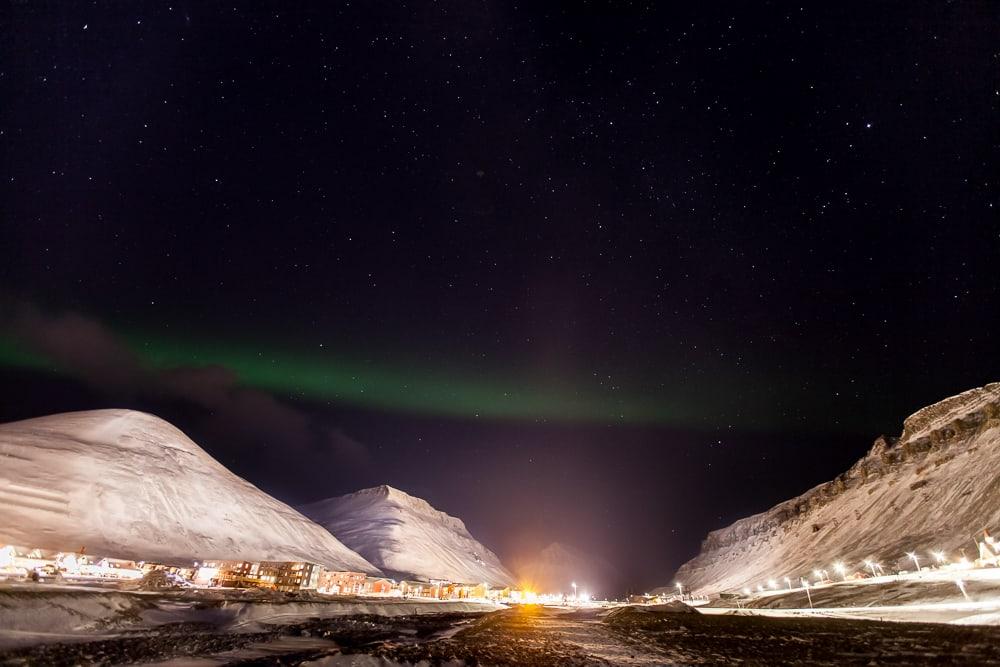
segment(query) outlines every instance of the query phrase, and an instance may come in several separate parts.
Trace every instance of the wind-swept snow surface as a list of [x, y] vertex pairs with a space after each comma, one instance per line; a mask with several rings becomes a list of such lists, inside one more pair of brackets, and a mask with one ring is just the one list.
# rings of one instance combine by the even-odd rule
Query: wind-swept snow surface
[[817, 568], [831, 570], [832, 562], [841, 560], [850, 572], [863, 569], [865, 558], [912, 570], [906, 552], [917, 552], [925, 565], [932, 563], [931, 550], [943, 550], [955, 558], [963, 546], [972, 558], [977, 557], [973, 537], [985, 528], [1000, 534], [1000, 383], [994, 383], [957, 395], [925, 408], [907, 418], [900, 438], [879, 437], [870, 451], [847, 472], [769, 510], [710, 533], [702, 545], [701, 554], [681, 567], [676, 576], [691, 591], [712, 592], [732, 590], [787, 576], [796, 581]]
[[85, 548], [90, 553], [152, 561], [186, 562], [198, 559], [299, 560], [319, 563], [334, 569], [376, 573], [377, 569], [301, 514], [230, 472], [171, 424], [152, 415], [128, 410], [100, 410], [62, 414], [0, 425], [0, 543], [64, 550]]
[[496, 555], [479, 542], [470, 534], [461, 520], [435, 509], [427, 502], [394, 488], [385, 485], [299, 507], [303, 513], [329, 529], [342, 542], [384, 570], [397, 575], [427, 579], [439, 579], [461, 583], [488, 583], [495, 586], [513, 584], [513, 579]]

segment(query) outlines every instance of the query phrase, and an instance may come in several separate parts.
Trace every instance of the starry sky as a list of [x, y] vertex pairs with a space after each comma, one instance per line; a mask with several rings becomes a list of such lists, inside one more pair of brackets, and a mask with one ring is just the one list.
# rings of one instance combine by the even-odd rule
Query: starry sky
[[466, 520], [473, 533], [510, 560], [559, 540], [610, 561], [620, 572], [612, 592], [664, 585], [709, 530], [781, 501], [845, 470], [879, 433], [898, 433], [908, 413], [958, 391], [1000, 379], [1000, 196], [1000, 14], [990, 1], [961, 2], [785, 3], [408, 2], [96, 4], [13, 2], [0, 22], [0, 166], [0, 419], [5, 421], [67, 410], [120, 406], [149, 410], [175, 423], [232, 470], [289, 503], [305, 502], [387, 482]]

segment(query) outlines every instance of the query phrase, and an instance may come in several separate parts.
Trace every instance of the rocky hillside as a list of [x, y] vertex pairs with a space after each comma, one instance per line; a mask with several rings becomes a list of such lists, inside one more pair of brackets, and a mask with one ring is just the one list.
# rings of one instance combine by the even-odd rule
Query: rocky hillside
[[870, 451], [845, 473], [771, 509], [709, 533], [698, 556], [681, 567], [675, 577], [691, 590], [709, 593], [754, 586], [770, 578], [799, 577], [839, 560], [852, 569], [861, 569], [864, 559], [874, 559], [886, 566], [907, 567], [906, 551], [918, 551], [929, 563], [931, 550], [940, 549], [957, 555], [962, 547], [972, 557], [976, 556], [971, 537], [986, 528], [1000, 533], [1000, 383], [991, 383], [923, 408], [906, 419], [900, 437], [878, 437]]
[[510, 585], [514, 580], [496, 555], [472, 536], [462, 521], [434, 508], [426, 501], [389, 486], [384, 485], [320, 501], [299, 508], [303, 513], [324, 526], [341, 541], [390, 574], [401, 578], [438, 579], [461, 583], [488, 583], [492, 585]]
[[0, 543], [67, 551], [85, 549], [90, 554], [184, 564], [203, 559], [308, 560], [336, 569], [378, 573], [377, 569], [306, 517], [228, 470], [170, 423], [151, 415], [129, 410], [98, 410], [55, 415], [0, 425]]

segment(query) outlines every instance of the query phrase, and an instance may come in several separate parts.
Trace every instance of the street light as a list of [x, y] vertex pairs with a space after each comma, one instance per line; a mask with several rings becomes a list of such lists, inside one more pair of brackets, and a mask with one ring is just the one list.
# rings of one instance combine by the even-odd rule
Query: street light
[[966, 600], [970, 600], [970, 598], [966, 591], [964, 581], [960, 578], [956, 578], [956, 584], [959, 588]]
[[873, 561], [867, 560], [863, 564], [871, 570], [873, 577], [877, 577], [876, 565]]
[[811, 600], [810, 584], [806, 578], [801, 578], [801, 582], [802, 586], [806, 591], [809, 604], [810, 608], [813, 608], [812, 598]]
[[947, 563], [947, 558], [944, 553], [945, 552], [939, 551], [933, 551], [932, 554], [938, 564], [943, 564]]
[[836, 562], [833, 566], [836, 571], [842, 576], [843, 581], [847, 582], [846, 568], [842, 562]]
[[577, 584], [575, 581], [571, 583], [571, 585], [574, 591], [574, 600], [578, 599], [577, 598]]
[[790, 578], [786, 576], [785, 578], [784, 576], [784, 580], [789, 590], [791, 590], [792, 586], [791, 587], [791, 582]]
[[914, 563], [917, 572], [920, 572], [919, 560], [917, 554], [914, 552], [908, 552], [907, 555]]
[[777, 590], [777, 583], [774, 579], [770, 579], [768, 582], [768, 587], [773, 590]]
[[677, 589], [682, 600], [683, 598], [683, 587], [681, 583], [677, 581], [676, 585]]

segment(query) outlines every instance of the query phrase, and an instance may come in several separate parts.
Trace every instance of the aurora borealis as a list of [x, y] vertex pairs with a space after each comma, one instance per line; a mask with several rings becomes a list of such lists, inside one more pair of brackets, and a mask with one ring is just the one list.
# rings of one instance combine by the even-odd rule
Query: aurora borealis
[[560, 541], [596, 554], [621, 568], [625, 588], [662, 585], [708, 530], [800, 493], [849, 467], [880, 433], [896, 433], [911, 410], [998, 378], [1000, 127], [996, 75], [997, 14], [987, 2], [794, 6], [781, 3], [417, 3], [190, 5], [13, 3], [0, 57], [3, 210], [0, 219], [0, 422], [71, 410], [127, 406], [167, 418], [233, 471], [287, 502], [300, 503], [389, 483], [457, 516], [505, 559]]
[[[331, 359], [332, 355], [261, 352], [254, 348], [208, 343], [161, 341], [150, 342], [149, 337], [141, 336], [129, 347], [151, 371], [188, 366], [220, 366], [233, 372], [243, 385], [315, 401], [328, 401], [359, 407], [453, 417], [598, 422], [625, 420], [641, 423], [674, 422], [692, 419], [693, 415], [648, 397], [602, 398], [593, 394], [570, 393], [554, 388], [547, 390], [542, 382], [536, 382], [524, 388], [492, 378], [477, 380], [458, 377], [437, 377], [431, 369], [392, 370], [370, 365]], [[62, 371], [41, 355], [8, 341], [0, 349], [0, 363]]]

